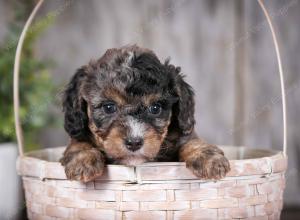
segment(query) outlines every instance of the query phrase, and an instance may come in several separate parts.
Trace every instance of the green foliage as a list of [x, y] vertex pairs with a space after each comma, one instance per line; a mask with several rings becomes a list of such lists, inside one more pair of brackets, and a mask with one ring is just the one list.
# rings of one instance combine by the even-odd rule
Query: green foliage
[[[22, 126], [24, 133], [26, 148], [26, 150], [30, 150], [34, 149], [38, 146], [38, 142], [37, 142], [40, 129], [49, 125], [53, 122], [53, 119], [49, 113], [49, 106], [54, 100], [54, 87], [47, 69], [50, 65], [50, 61], [42, 61], [37, 58], [34, 53], [33, 46], [41, 32], [50, 24], [50, 22], [44, 23], [36, 28], [29, 30], [28, 35], [24, 43], [22, 52], [20, 70], [20, 111]], [[18, 38], [21, 32], [25, 20], [28, 16], [28, 1], [27, 4], [16, 4], [17, 8], [14, 22], [10, 26], [9, 33], [4, 43], [0, 45], [0, 142], [10, 142], [15, 141], [14, 117], [13, 112], [13, 69], [15, 53]]]

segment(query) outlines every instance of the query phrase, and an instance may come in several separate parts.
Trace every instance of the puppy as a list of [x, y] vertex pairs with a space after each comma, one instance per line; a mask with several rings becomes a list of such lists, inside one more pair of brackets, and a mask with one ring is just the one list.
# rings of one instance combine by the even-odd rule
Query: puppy
[[224, 157], [224, 153], [217, 146], [206, 143], [197, 137], [194, 132], [194, 94], [192, 88], [184, 80], [180, 68], [170, 64], [168, 60], [162, 64], [153, 51], [135, 46], [109, 49], [100, 59], [78, 69], [64, 92], [63, 105], [65, 120], [65, 128], [71, 139], [60, 161], [65, 168], [66, 175], [69, 179], [87, 182], [102, 174], [106, 163], [120, 164], [134, 166], [149, 161], [184, 161], [189, 169], [197, 176], [204, 179], [221, 179], [230, 169], [228, 160]]

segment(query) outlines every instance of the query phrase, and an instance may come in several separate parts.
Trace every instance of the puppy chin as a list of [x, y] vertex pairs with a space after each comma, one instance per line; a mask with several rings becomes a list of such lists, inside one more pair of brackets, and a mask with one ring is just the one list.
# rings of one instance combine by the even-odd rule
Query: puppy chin
[[119, 159], [119, 164], [125, 165], [128, 166], [136, 166], [141, 164], [147, 161], [147, 160], [144, 156], [140, 156], [134, 155], [136, 156], [129, 156], [125, 157], [120, 160]]

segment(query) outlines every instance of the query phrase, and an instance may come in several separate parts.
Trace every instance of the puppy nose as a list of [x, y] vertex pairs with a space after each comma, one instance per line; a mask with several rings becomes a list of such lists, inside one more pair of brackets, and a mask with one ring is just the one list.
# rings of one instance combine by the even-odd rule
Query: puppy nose
[[125, 141], [124, 141], [127, 148], [128, 149], [131, 151], [136, 151], [142, 147], [143, 143], [143, 139], [141, 138], [126, 138]]

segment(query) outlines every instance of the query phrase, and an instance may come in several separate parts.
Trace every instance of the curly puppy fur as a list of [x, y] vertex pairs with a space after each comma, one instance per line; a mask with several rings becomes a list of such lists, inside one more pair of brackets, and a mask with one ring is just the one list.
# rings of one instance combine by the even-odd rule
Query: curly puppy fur
[[68, 178], [87, 182], [102, 174], [106, 163], [122, 164], [130, 166], [134, 166], [147, 161], [185, 161], [188, 168], [200, 178], [213, 179], [221, 179], [230, 169], [228, 161], [221, 150], [215, 146], [206, 143], [197, 137], [194, 132], [194, 94], [192, 88], [184, 80], [180, 68], [170, 64], [168, 60], [161, 63], [153, 51], [135, 46], [129, 46], [116, 49], [109, 49], [100, 59], [78, 69], [68, 85], [64, 93], [63, 107], [65, 115], [65, 129], [72, 138], [61, 160]]

